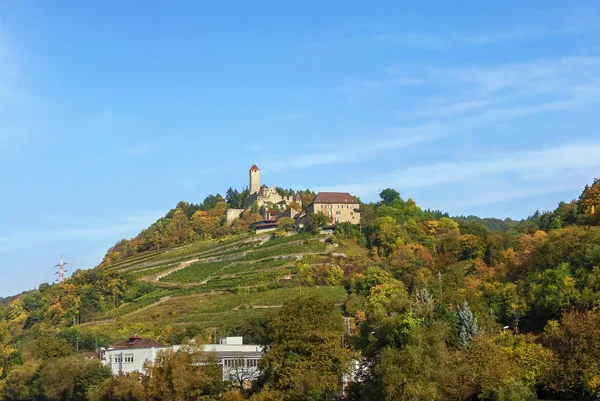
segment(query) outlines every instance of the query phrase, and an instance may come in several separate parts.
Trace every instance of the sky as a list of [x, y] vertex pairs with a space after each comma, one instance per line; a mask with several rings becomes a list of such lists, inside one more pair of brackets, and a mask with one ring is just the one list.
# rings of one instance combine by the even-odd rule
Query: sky
[[348, 191], [366, 201], [377, 201], [379, 191], [390, 186], [421, 206], [463, 215], [520, 219], [578, 197], [584, 186], [600, 175], [600, 8], [598, 1], [357, 2], [352, 1], [252, 2], [30, 1], [6, 0], [0, 2], [0, 268], [0, 296], [8, 296], [54, 280], [54, 267], [63, 253], [70, 271], [97, 266], [107, 249], [120, 239], [134, 236], [181, 201], [200, 202], [209, 194], [247, 186], [250, 165], [259, 165], [263, 183], [287, 188]]

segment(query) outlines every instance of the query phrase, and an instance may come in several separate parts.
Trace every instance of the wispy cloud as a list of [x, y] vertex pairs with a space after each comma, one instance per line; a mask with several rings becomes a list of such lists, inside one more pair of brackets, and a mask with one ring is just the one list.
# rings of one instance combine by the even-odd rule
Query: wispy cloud
[[[437, 88], [439, 93], [452, 92], [453, 96], [418, 97], [411, 99], [415, 107], [405, 109], [397, 113], [397, 117], [418, 128], [399, 128], [390, 136], [376, 132], [367, 134], [369, 141], [355, 143], [348, 147], [329, 146], [335, 151], [304, 154], [273, 162], [269, 167], [275, 169], [300, 168], [330, 164], [355, 163], [373, 158], [382, 153], [428, 141], [449, 137], [458, 139], [462, 135], [494, 124], [509, 123], [543, 113], [559, 113], [593, 108], [600, 105], [600, 56], [588, 55], [538, 59], [492, 66], [470, 66], [455, 68], [421, 67], [422, 73], [414, 78], [414, 82], [425, 82]], [[386, 90], [393, 91], [397, 89], [394, 78], [413, 79], [402, 67], [390, 66], [383, 73], [384, 77], [379, 80], [368, 79], [362, 81], [358, 78], [351, 81], [353, 88], [346, 88], [347, 93], [367, 95]]]
[[422, 142], [434, 140], [439, 133], [440, 127], [433, 125], [424, 125], [419, 127], [402, 129], [397, 129], [389, 130], [385, 132], [371, 135], [370, 140], [355, 140], [351, 146], [340, 147], [339, 144], [332, 144], [324, 146], [325, 148], [329, 147], [336, 150], [328, 152], [306, 153], [283, 159], [270, 161], [265, 164], [265, 168], [269, 170], [284, 170], [298, 168], [304, 168], [322, 165], [355, 163], [369, 159], [382, 152], [395, 150], [411, 146]]
[[498, 32], [488, 33], [479, 33], [472, 35], [455, 35], [451, 38], [455, 41], [475, 45], [486, 45], [494, 43], [526, 39], [545, 38], [553, 37], [568, 36], [583, 33], [590, 30], [583, 26], [566, 26], [557, 28], [537, 27], [522, 27]]
[[400, 117], [416, 119], [452, 119], [460, 123], [460, 118], [470, 115], [472, 120], [481, 121], [517, 118], [543, 112], [562, 112], [593, 107], [600, 102], [600, 57], [595, 55], [589, 56], [570, 56], [558, 58], [550, 58], [486, 67], [471, 67], [436, 69], [431, 69], [427, 72], [430, 82], [434, 82], [443, 90], [452, 91], [454, 95], [446, 97], [424, 98], [415, 101], [415, 107], [398, 113]]
[[551, 27], [533, 26], [515, 27], [500, 31], [488, 32], [455, 33], [451, 32], [443, 35], [415, 32], [382, 32], [356, 37], [350, 37], [335, 39], [327, 44], [340, 48], [381, 48], [404, 47], [408, 48], [441, 49], [451, 46], [463, 45], [478, 46], [504, 42], [576, 35], [590, 31], [592, 27], [584, 25], [578, 26], [567, 26]]
[[[600, 167], [600, 142], [581, 144], [567, 144], [559, 147], [513, 152], [507, 152], [491, 154], [486, 153], [477, 158], [452, 162], [435, 163], [419, 165], [398, 169], [375, 180], [371, 178], [356, 182], [351, 182], [319, 188], [316, 190], [351, 191], [359, 196], [373, 199], [382, 188], [393, 187], [405, 193], [418, 193], [423, 190], [443, 191], [454, 186], [460, 186], [464, 201], [470, 206], [524, 198], [543, 193], [555, 192], [561, 190], [582, 187], [582, 183], [590, 180]], [[503, 194], [495, 196], [488, 191], [498, 188], [498, 182], [504, 187]]]

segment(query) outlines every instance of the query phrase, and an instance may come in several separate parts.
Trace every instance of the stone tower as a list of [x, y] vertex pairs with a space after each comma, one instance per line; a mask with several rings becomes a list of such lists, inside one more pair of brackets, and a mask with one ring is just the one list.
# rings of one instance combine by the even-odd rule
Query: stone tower
[[259, 168], [255, 165], [254, 165], [250, 168], [249, 173], [250, 182], [249, 187], [249, 191], [251, 195], [259, 192], [260, 190], [260, 172]]

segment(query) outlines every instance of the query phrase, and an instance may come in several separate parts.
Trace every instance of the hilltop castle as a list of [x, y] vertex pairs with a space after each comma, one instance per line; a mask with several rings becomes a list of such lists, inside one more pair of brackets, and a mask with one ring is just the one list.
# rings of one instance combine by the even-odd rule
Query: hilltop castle
[[[303, 225], [302, 221], [306, 216], [302, 209], [302, 201], [300, 195], [292, 196], [282, 196], [275, 188], [260, 184], [260, 169], [254, 164], [249, 171], [249, 195], [245, 209], [227, 209], [226, 218], [228, 223], [239, 217], [246, 210], [250, 209], [256, 203], [265, 220], [263, 226], [273, 229], [277, 226], [277, 219], [283, 217], [294, 218], [298, 227]], [[331, 226], [343, 222], [348, 222], [354, 224], [360, 224], [361, 214], [359, 202], [350, 194], [346, 192], [319, 192], [310, 205], [306, 205], [308, 214], [322, 213], [328, 216]], [[288, 206], [293, 202], [297, 205], [298, 210]]]
[[285, 197], [281, 196], [275, 189], [274, 187], [268, 187], [264, 184], [260, 187], [260, 169], [254, 164], [249, 171], [249, 197], [247, 203], [247, 208], [251, 208], [255, 201], [258, 203], [259, 208], [273, 204], [286, 205], [294, 201], [301, 203], [299, 195], [295, 198], [291, 196]]
[[294, 198], [293, 196], [281, 196], [273, 186], [269, 187], [264, 184], [261, 187], [260, 180], [260, 169], [254, 164], [249, 171], [249, 195], [246, 206], [246, 209], [235, 209], [231, 208], [227, 210], [226, 218], [228, 222], [231, 222], [246, 210], [251, 208], [255, 201], [259, 208], [264, 212], [263, 215], [269, 215], [274, 209], [283, 211], [289, 203], [295, 202], [300, 206], [303, 204], [299, 195]]

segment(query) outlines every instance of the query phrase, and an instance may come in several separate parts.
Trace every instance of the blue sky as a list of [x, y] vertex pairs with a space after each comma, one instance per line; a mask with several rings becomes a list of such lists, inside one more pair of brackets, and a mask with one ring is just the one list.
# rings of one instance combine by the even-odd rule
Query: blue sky
[[121, 238], [133, 236], [181, 200], [200, 202], [209, 194], [247, 185], [248, 169], [254, 163], [261, 168], [263, 182], [275, 186], [349, 191], [366, 201], [375, 201], [380, 190], [392, 186], [421, 205], [455, 214], [523, 218], [537, 209], [553, 209], [559, 201], [578, 197], [584, 185], [600, 175], [600, 5], [596, 2], [415, 2], [235, 2], [219, 5], [202, 2], [45, 2], [8, 0], [0, 3], [0, 168], [3, 188], [0, 203], [1, 297], [53, 280], [53, 266], [63, 252], [71, 270], [98, 265], [107, 248]]

